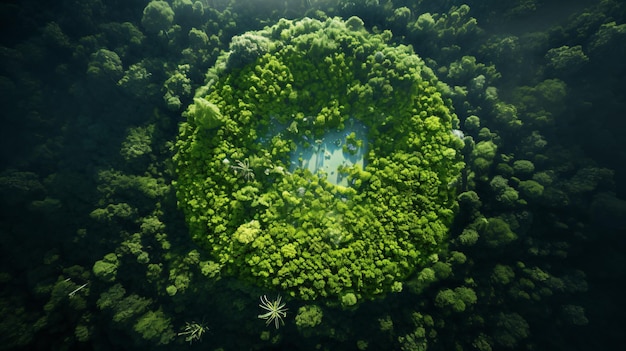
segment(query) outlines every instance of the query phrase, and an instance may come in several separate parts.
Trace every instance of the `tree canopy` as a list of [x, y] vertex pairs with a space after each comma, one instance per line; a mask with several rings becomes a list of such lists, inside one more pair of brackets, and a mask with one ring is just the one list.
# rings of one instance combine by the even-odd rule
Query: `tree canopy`
[[[210, 73], [211, 81], [198, 89], [194, 102], [186, 111], [187, 122], [182, 124], [176, 145], [177, 195], [195, 241], [209, 251], [226, 272], [243, 277], [261, 286], [282, 290], [305, 300], [327, 297], [371, 298], [393, 290], [415, 270], [430, 262], [432, 255], [440, 251], [457, 207], [454, 185], [463, 166], [459, 151], [464, 143], [451, 132], [458, 121], [440, 92], [433, 72], [407, 46], [388, 46], [389, 33], [370, 34], [363, 28], [361, 19], [354, 17], [344, 22], [337, 18], [320, 21], [306, 18], [298, 21], [280, 20], [275, 26], [234, 38], [229, 51], [220, 57]], [[357, 165], [340, 168], [348, 181], [347, 186], [332, 184], [324, 174], [312, 174], [309, 170], [293, 166], [290, 155], [295, 152], [300, 139], [321, 139], [327, 130], [341, 130], [356, 119], [367, 127], [369, 143], [364, 169]], [[346, 137], [349, 146], [353, 133]]]

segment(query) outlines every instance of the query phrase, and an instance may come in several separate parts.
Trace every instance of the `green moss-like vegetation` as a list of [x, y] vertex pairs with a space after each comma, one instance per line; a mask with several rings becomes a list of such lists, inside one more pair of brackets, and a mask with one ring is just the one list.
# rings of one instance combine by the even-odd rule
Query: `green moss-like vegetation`
[[[360, 300], [396, 290], [411, 273], [428, 263], [441, 251], [457, 206], [454, 186], [463, 165], [458, 152], [463, 143], [450, 132], [458, 122], [440, 93], [433, 73], [407, 46], [387, 46], [390, 33], [370, 34], [339, 19], [318, 20], [304, 19], [299, 21], [282, 20], [272, 27], [247, 35], [265, 43], [258, 56], [250, 53], [251, 48], [231, 47], [231, 51], [221, 57], [209, 74], [210, 83], [199, 89], [193, 103], [186, 111], [187, 122], [182, 124], [176, 146], [177, 194], [194, 240], [212, 255], [226, 273], [237, 275], [262, 287], [286, 291], [290, 295], [304, 299], [354, 297]], [[290, 155], [301, 138], [320, 138], [327, 130], [342, 130], [352, 117], [368, 127], [369, 146], [364, 169], [356, 165], [343, 167], [341, 171], [348, 180], [348, 186], [333, 185], [323, 175], [290, 165]]]
[[[303, 350], [613, 350], [624, 344], [624, 323], [618, 311], [626, 309], [619, 282], [625, 280], [626, 181], [626, 153], [622, 143], [625, 120], [626, 1], [592, 0], [565, 6], [558, 0], [473, 1], [267, 0], [38, 1], [22, 0], [0, 4], [4, 34], [0, 40], [0, 99], [3, 103], [3, 167], [0, 171], [1, 245], [0, 300], [2, 350]], [[457, 183], [451, 152], [461, 153], [465, 164]], [[442, 100], [458, 120], [435, 109]], [[451, 195], [447, 182], [457, 190], [458, 212]], [[411, 50], [437, 75], [437, 82]], [[429, 158], [446, 154], [444, 163]], [[175, 197], [184, 188], [187, 198]], [[308, 17], [320, 20], [286, 21]]]

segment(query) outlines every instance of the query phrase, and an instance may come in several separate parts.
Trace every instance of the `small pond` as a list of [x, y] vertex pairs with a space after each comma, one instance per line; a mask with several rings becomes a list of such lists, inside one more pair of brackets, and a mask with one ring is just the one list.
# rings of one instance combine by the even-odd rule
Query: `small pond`
[[358, 165], [363, 169], [365, 166], [365, 155], [368, 149], [367, 134], [367, 129], [365, 125], [356, 119], [352, 118], [346, 121], [344, 130], [332, 130], [328, 131], [320, 138], [315, 139], [303, 135], [296, 140], [296, 149], [291, 153], [290, 168], [291, 173], [298, 168], [308, 169], [312, 173], [327, 177], [328, 181], [336, 185], [347, 186], [347, 178], [337, 170], [342, 166], [348, 166]]

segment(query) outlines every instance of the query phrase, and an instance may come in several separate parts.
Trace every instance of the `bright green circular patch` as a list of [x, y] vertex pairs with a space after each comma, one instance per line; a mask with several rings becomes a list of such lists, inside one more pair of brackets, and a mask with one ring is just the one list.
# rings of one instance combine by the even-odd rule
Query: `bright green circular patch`
[[[176, 145], [177, 195], [195, 241], [209, 252], [225, 274], [232, 274], [266, 288], [279, 290], [303, 299], [331, 297], [347, 305], [391, 291], [401, 290], [403, 281], [413, 272], [431, 261], [442, 248], [457, 205], [453, 187], [462, 166], [458, 152], [463, 143], [451, 131], [456, 118], [450, 111], [437, 88], [437, 81], [431, 70], [407, 46], [389, 46], [390, 33], [370, 34], [364, 30], [360, 19], [354, 17], [344, 22], [339, 19], [282, 21], [272, 27], [233, 38], [230, 52], [223, 55], [208, 76], [214, 78], [199, 90], [185, 114], [187, 122], [182, 124]], [[367, 128], [367, 140], [358, 140], [353, 135], [333, 142], [354, 145], [344, 150], [348, 159], [360, 141], [367, 143], [363, 163], [348, 164], [338, 170], [346, 181], [345, 185], [332, 184], [324, 173], [311, 174], [310, 169], [294, 164], [293, 157], [305, 147], [319, 147], [327, 132], [349, 130], [350, 120], [356, 120]]]

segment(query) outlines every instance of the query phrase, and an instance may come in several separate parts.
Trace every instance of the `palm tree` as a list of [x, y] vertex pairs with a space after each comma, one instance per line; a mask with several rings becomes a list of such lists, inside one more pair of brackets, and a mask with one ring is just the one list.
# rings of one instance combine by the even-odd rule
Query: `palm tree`
[[232, 165], [231, 167], [236, 175], [239, 175], [244, 178], [248, 181], [253, 180], [255, 177], [254, 173], [251, 167], [247, 158], [243, 162], [239, 160], [236, 161], [236, 165]]
[[277, 296], [276, 300], [272, 301], [269, 301], [265, 294], [260, 298], [261, 302], [260, 307], [267, 311], [266, 313], [258, 315], [258, 318], [265, 319], [266, 321], [266, 326], [274, 322], [277, 330], [282, 322], [284, 326], [283, 318], [286, 317], [286, 311], [288, 310], [285, 303], [281, 303], [282, 299], [280, 295]]
[[191, 342], [201, 340], [202, 336], [208, 328], [203, 325], [205, 324], [193, 322], [187, 322], [185, 326], [182, 331], [178, 333], [178, 336], [184, 336], [186, 341]]

